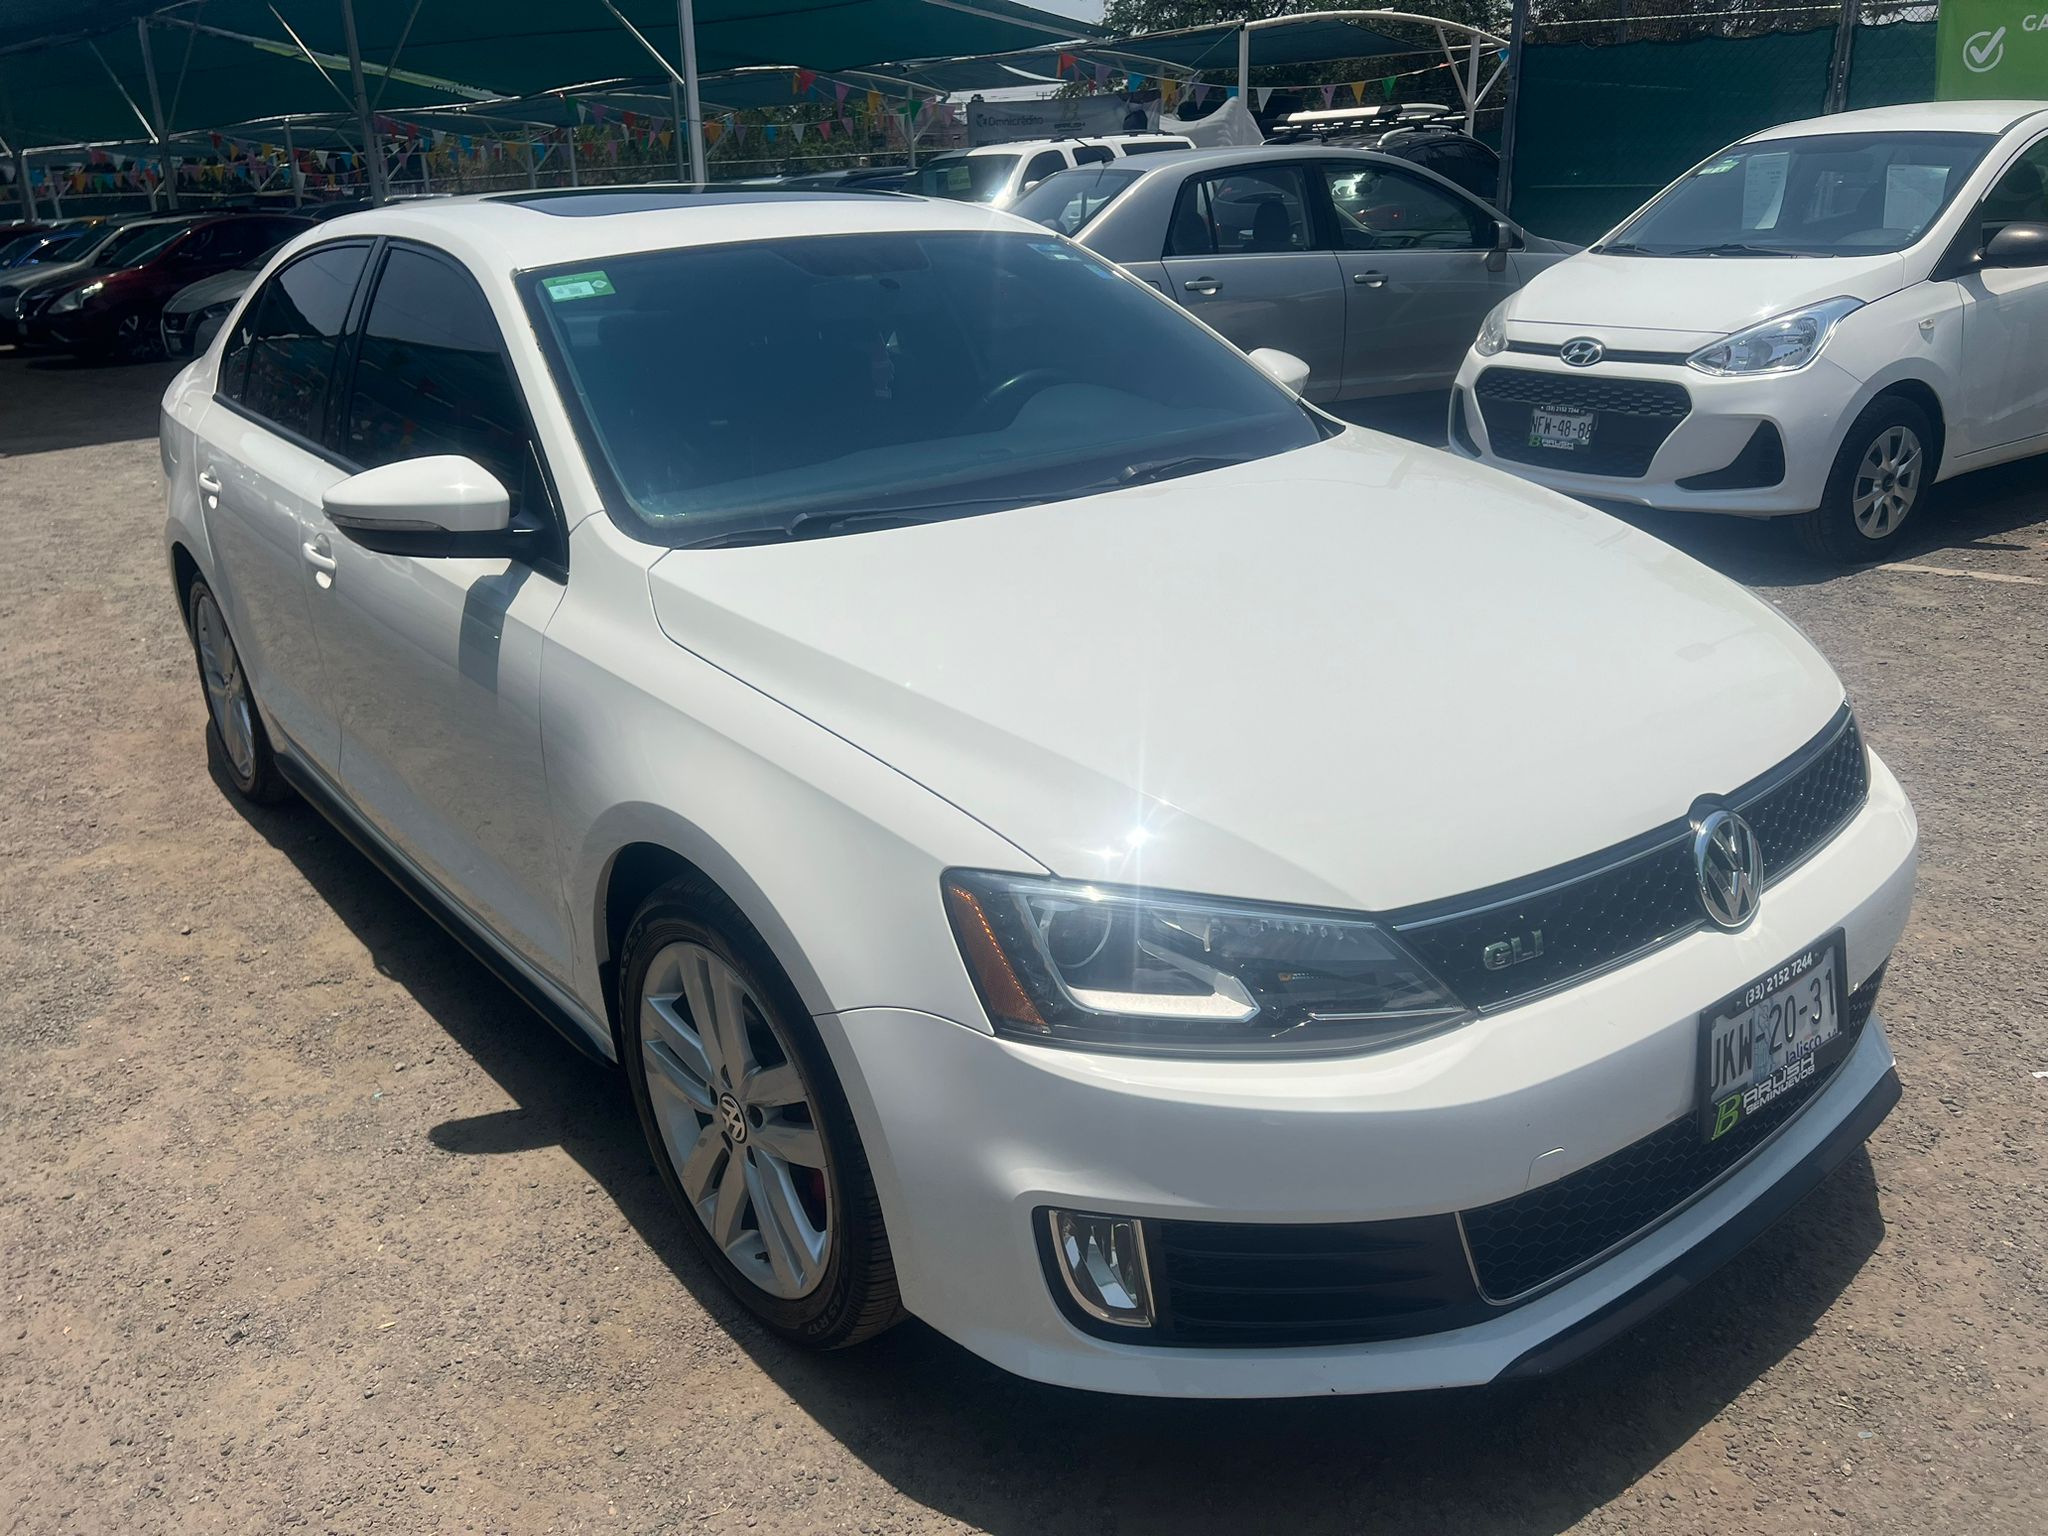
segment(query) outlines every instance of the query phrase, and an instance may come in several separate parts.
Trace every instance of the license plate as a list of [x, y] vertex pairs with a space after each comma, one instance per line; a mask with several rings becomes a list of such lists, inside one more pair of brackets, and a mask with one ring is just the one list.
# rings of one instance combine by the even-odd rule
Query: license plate
[[1836, 932], [1703, 1013], [1700, 1020], [1699, 1123], [1704, 1141], [1720, 1140], [1775, 1101], [1829, 1069], [1848, 1044], [1842, 1033], [1844, 996], [1841, 934]]
[[1553, 408], [1538, 407], [1531, 410], [1529, 441], [1531, 446], [1570, 450], [1590, 446], [1596, 415], [1590, 412], [1571, 412]]

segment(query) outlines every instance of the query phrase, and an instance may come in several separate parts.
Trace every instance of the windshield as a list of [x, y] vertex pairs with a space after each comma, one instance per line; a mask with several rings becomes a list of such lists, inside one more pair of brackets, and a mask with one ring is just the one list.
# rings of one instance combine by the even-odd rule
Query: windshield
[[1071, 236], [1085, 226], [1145, 172], [1141, 170], [1094, 167], [1062, 171], [1042, 181], [1011, 205], [1010, 212]]
[[21, 260], [45, 241], [45, 237], [39, 233], [17, 237], [0, 244], [0, 267], [10, 266]]
[[18, 254], [16, 259], [29, 265], [73, 261], [89, 251], [98, 236], [98, 231], [91, 229], [75, 229], [58, 232], [43, 238], [39, 246]]
[[122, 230], [94, 256], [94, 265], [104, 268], [118, 268], [135, 265], [153, 256], [189, 227], [181, 221], [131, 226]]
[[579, 404], [586, 446], [651, 537], [663, 543], [730, 542], [854, 530], [856, 519], [918, 521], [1051, 500], [1309, 445], [1320, 437], [1308, 411], [1239, 355], [1096, 257], [1048, 237], [996, 231], [835, 235], [646, 253], [525, 279], [527, 300], [566, 397]]
[[1897, 252], [1916, 241], [1949, 203], [1994, 141], [1991, 135], [1951, 132], [1829, 134], [1744, 143], [1708, 161], [1668, 188], [1643, 213], [1595, 250], [1625, 255], [1797, 256], [1851, 256]]
[[990, 202], [1002, 189], [1022, 156], [1013, 154], [971, 156], [959, 154], [935, 157], [915, 172], [912, 190], [923, 195], [962, 201]]

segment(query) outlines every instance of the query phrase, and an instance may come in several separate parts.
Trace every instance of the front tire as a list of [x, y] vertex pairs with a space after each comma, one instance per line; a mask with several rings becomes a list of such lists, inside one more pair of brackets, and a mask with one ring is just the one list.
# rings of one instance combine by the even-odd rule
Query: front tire
[[793, 1342], [817, 1350], [853, 1345], [886, 1329], [902, 1315], [875, 1186], [849, 1108], [811, 1019], [765, 944], [724, 894], [702, 879], [684, 878], [663, 887], [639, 910], [620, 949], [622, 1052], [635, 1104], [656, 1165], [695, 1246], [737, 1299], [768, 1327]]
[[1829, 477], [1822, 505], [1800, 522], [1803, 540], [1813, 554], [1840, 564], [1860, 564], [1882, 559], [1898, 546], [1916, 514], [1922, 515], [1932, 486], [1938, 438], [1934, 425], [1920, 405], [1898, 396], [1882, 396], [1863, 411], [1846, 434]]
[[187, 592], [186, 613], [188, 629], [208, 707], [207, 750], [210, 766], [240, 797], [255, 804], [270, 805], [290, 798], [291, 791], [281, 776], [244, 669], [214, 594], [203, 579], [196, 579]]

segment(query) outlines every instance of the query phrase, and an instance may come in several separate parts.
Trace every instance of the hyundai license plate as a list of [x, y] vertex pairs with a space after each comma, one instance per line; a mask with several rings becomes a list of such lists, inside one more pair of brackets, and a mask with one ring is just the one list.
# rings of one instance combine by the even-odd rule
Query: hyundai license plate
[[1842, 1031], [1844, 1005], [1842, 935], [1837, 931], [1701, 1015], [1699, 1122], [1704, 1141], [1718, 1141], [1781, 1097], [1829, 1069], [1848, 1046]]
[[1594, 430], [1595, 412], [1573, 412], [1554, 407], [1536, 407], [1531, 410], [1529, 442], [1531, 446], [1568, 450], [1589, 447]]

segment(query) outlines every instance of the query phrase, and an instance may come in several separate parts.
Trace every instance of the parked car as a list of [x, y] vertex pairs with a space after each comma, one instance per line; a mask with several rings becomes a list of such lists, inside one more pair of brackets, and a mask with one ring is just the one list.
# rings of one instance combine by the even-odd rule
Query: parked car
[[109, 222], [103, 219], [89, 218], [61, 221], [10, 237], [0, 238], [0, 271], [26, 265], [73, 259], [82, 243], [91, 239]]
[[1899, 1093], [1874, 1000], [1913, 893], [1915, 818], [1817, 651], [1772, 605], [1622, 523], [1491, 470], [1330, 420], [1274, 381], [1298, 361], [1251, 361], [1095, 254], [990, 209], [925, 200], [615, 190], [604, 203], [544, 191], [381, 210], [322, 226], [275, 258], [214, 349], [181, 371], [163, 404], [169, 569], [195, 645], [216, 774], [239, 797], [303, 793], [585, 1051], [622, 1065], [648, 1145], [702, 1259], [766, 1327], [813, 1348], [856, 1342], [908, 1311], [1011, 1371], [1107, 1392], [1253, 1396], [1424, 1388], [1547, 1372], [1648, 1314], [1744, 1244], [1862, 1142]]
[[253, 255], [310, 226], [307, 220], [283, 215], [252, 213], [197, 218], [170, 232], [167, 238], [124, 257], [121, 266], [104, 259], [69, 281], [43, 301], [38, 320], [50, 340], [69, 351], [92, 356], [130, 356], [151, 353], [159, 345], [161, 310], [170, 297], [194, 281], [232, 268]]
[[1451, 409], [1451, 439], [1461, 451], [1573, 494], [1678, 510], [1795, 517], [1813, 550], [1837, 561], [1878, 559], [1907, 535], [1937, 481], [2048, 449], [2048, 164], [2048, 104], [1944, 101], [1845, 113], [1763, 131], [1702, 162], [1586, 252], [1556, 267], [1489, 314], [1463, 365]]
[[104, 230], [92, 245], [71, 260], [37, 265], [0, 274], [0, 341], [20, 344], [49, 342], [44, 311], [54, 298], [104, 269], [117, 269], [133, 261], [145, 259], [192, 222], [192, 216], [173, 215], [154, 219], [143, 219]]
[[1490, 204], [1498, 197], [1499, 157], [1493, 149], [1464, 131], [1450, 108], [1434, 103], [1387, 104], [1376, 106], [1296, 112], [1282, 119], [1267, 136], [1268, 144], [1315, 144], [1377, 150], [1428, 168]]
[[904, 189], [924, 195], [1008, 207], [1042, 180], [1069, 168], [1192, 148], [1192, 141], [1180, 135], [1147, 133], [1107, 135], [1004, 143], [939, 154], [922, 163], [910, 175]]
[[205, 278], [178, 291], [165, 305], [160, 320], [160, 337], [165, 356], [185, 359], [207, 350], [237, 302], [283, 243], [279, 242], [230, 270]]
[[1435, 173], [1371, 152], [1320, 148], [1244, 147], [1193, 151], [1150, 161], [1106, 165], [1058, 173], [1018, 200], [1012, 211], [1061, 231], [1161, 290], [1247, 351], [1270, 346], [1300, 357], [1311, 367], [1307, 398], [1318, 402], [1443, 389], [1451, 383], [1473, 330], [1493, 306], [1575, 248], [1535, 236]]

